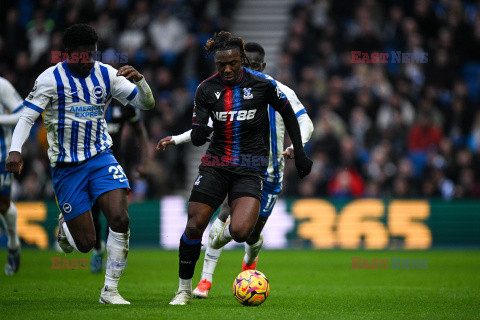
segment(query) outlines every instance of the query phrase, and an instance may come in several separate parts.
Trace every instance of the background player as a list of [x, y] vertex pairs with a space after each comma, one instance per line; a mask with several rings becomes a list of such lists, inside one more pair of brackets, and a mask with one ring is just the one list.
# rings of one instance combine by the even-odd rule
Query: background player
[[[263, 237], [261, 233], [266, 222], [272, 211], [282, 187], [284, 160], [284, 155], [293, 159], [293, 146], [288, 147], [285, 151], [279, 152], [283, 150], [285, 127], [281, 116], [269, 106], [270, 132], [270, 156], [268, 170], [268, 176], [263, 183], [261, 207], [259, 217], [254, 230], [245, 243], [245, 254], [242, 265], [242, 270], [255, 269], [258, 255], [263, 243]], [[218, 249], [212, 248], [212, 240], [220, 234], [230, 213], [227, 199], [221, 204], [219, 216], [214, 222], [210, 230], [207, 247], [205, 254], [201, 280], [193, 292], [193, 296], [201, 298], [207, 297], [212, 284], [213, 274], [224, 244]], [[313, 131], [313, 124], [295, 93], [289, 88], [281, 83], [276, 81], [281, 90], [288, 98], [297, 117], [302, 135], [303, 145], [309, 140]], [[247, 58], [246, 67], [259, 72], [263, 72], [265, 68], [265, 52], [262, 46], [256, 43], [245, 43], [245, 49]], [[158, 144], [157, 149], [163, 148], [163, 151], [169, 145], [176, 145], [191, 141], [189, 130], [181, 135], [163, 138]]]
[[[139, 109], [129, 104], [124, 106], [115, 99], [112, 99], [105, 111], [105, 118], [107, 122], [108, 132], [112, 139], [113, 144], [111, 148], [118, 161], [125, 167], [121, 154], [121, 148], [122, 144], [121, 137], [125, 124], [129, 123], [132, 127], [140, 147], [140, 163], [136, 171], [141, 175], [145, 175], [148, 155], [148, 141], [146, 128], [141, 116]], [[105, 243], [102, 239], [102, 228], [100, 220], [100, 211], [97, 204], [94, 204], [91, 210], [96, 233], [96, 242], [92, 252], [90, 268], [93, 273], [101, 272], [103, 265], [103, 260], [105, 247]], [[106, 229], [106, 238], [108, 238], [108, 226]]]
[[191, 135], [193, 145], [199, 146], [205, 143], [212, 130], [207, 124], [209, 117], [213, 118], [213, 136], [207, 152], [202, 158], [198, 177], [194, 184], [188, 206], [188, 219], [185, 231], [180, 240], [179, 255], [179, 289], [170, 305], [185, 305], [191, 300], [191, 281], [201, 248], [201, 237], [212, 215], [227, 196], [231, 209], [231, 223], [221, 231], [238, 242], [244, 242], [252, 232], [259, 214], [262, 185], [268, 164], [269, 144], [268, 105], [279, 111], [284, 120], [294, 146], [296, 169], [301, 179], [311, 171], [312, 162], [307, 157], [303, 148], [299, 126], [291, 106], [272, 78], [263, 74], [243, 67], [246, 58], [243, 40], [232, 36], [229, 32], [220, 32], [207, 42], [206, 51], [213, 54], [218, 73], [201, 83], [196, 92]]
[[[52, 170], [53, 185], [61, 213], [58, 238], [60, 247], [67, 253], [75, 249], [85, 253], [92, 249], [96, 241], [95, 230], [90, 211], [93, 203], [97, 202], [105, 216], [110, 227], [110, 231], [107, 242], [107, 264], [104, 287], [101, 291], [100, 302], [114, 304], [130, 304], [118, 294], [117, 288], [119, 279], [125, 267], [129, 245], [129, 223], [127, 197], [128, 180], [112, 153], [111, 149], [112, 139], [108, 134], [104, 114], [104, 107], [110, 98], [115, 98], [124, 104], [131, 103], [145, 109], [153, 109], [154, 101], [150, 88], [140, 73], [130, 66], [125, 66], [117, 70], [108, 65], [93, 61], [91, 52], [97, 51], [98, 36], [93, 28], [85, 24], [75, 24], [66, 29], [63, 40], [68, 59], [49, 68], [38, 77], [31, 93], [24, 101], [25, 108], [15, 129], [12, 139], [12, 144], [6, 166], [8, 172], [18, 173], [22, 171], [23, 163], [20, 152], [35, 120], [44, 111], [43, 121], [46, 129], [49, 146], [48, 154]], [[127, 80], [134, 79], [135, 85]]]
[[20, 243], [17, 228], [17, 210], [14, 204], [11, 200], [11, 192], [12, 174], [5, 171], [5, 163], [7, 156], [7, 151], [10, 147], [11, 141], [12, 129], [17, 123], [21, 114], [19, 111], [23, 108], [22, 99], [13, 86], [4, 78], [0, 76], [0, 212], [6, 232], [8, 240], [7, 246], [8, 250], [7, 259], [5, 266], [5, 273], [10, 276], [18, 271], [20, 264]]

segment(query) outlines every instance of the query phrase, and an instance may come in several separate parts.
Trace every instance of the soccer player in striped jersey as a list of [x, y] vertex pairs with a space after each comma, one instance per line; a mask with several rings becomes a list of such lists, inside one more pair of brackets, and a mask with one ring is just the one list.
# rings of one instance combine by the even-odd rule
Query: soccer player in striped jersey
[[[295, 162], [298, 175], [301, 179], [310, 173], [312, 161], [306, 156], [297, 119], [291, 105], [276, 83], [271, 77], [243, 67], [246, 60], [245, 47], [242, 39], [222, 31], [207, 42], [206, 51], [213, 54], [218, 73], [201, 83], [196, 92], [192, 125], [191, 140], [195, 146], [203, 145], [213, 130], [211, 142], [199, 168], [199, 175], [194, 183], [188, 206], [188, 218], [184, 234], [180, 237], [179, 254], [179, 288], [170, 305], [186, 305], [192, 298], [191, 284], [196, 262], [199, 257], [201, 249], [201, 237], [213, 214], [227, 196], [231, 210], [231, 219], [222, 230], [223, 237], [244, 243], [253, 231], [258, 218], [262, 196], [262, 187], [268, 165], [269, 153], [269, 125], [268, 106], [279, 112], [291, 137], [294, 146]], [[207, 125], [210, 117], [213, 122], [213, 129]]]
[[[270, 148], [269, 165], [267, 170], [268, 174], [263, 183], [262, 196], [259, 218], [252, 233], [245, 243], [245, 253], [242, 265], [242, 270], [255, 269], [258, 259], [258, 255], [263, 243], [263, 237], [261, 233], [266, 222], [272, 211], [282, 187], [284, 161], [284, 157], [293, 158], [293, 146], [289, 146], [283, 152], [285, 127], [282, 117], [270, 105], [269, 110], [270, 136]], [[207, 298], [212, 285], [213, 274], [222, 250], [223, 246], [232, 239], [222, 239], [223, 243], [217, 244], [218, 249], [213, 248], [213, 240], [220, 236], [231, 210], [226, 199], [221, 206], [219, 215], [211, 227], [205, 254], [201, 280], [193, 292], [193, 296], [199, 298]], [[303, 144], [309, 141], [313, 130], [313, 124], [304, 107], [292, 89], [277, 81], [278, 86], [290, 102], [299, 122]], [[245, 67], [258, 72], [263, 72], [266, 65], [264, 60], [265, 52], [262, 46], [257, 43], [246, 43], [245, 48], [247, 59]], [[185, 143], [190, 141], [191, 130], [177, 136], [161, 139], [156, 149], [164, 149], [169, 145], [176, 145]]]
[[96, 201], [105, 216], [110, 227], [107, 243], [107, 262], [104, 287], [101, 291], [100, 302], [111, 304], [131, 304], [118, 293], [118, 282], [126, 263], [129, 245], [129, 223], [127, 193], [130, 189], [127, 177], [111, 152], [112, 140], [108, 133], [104, 115], [104, 108], [112, 97], [124, 104], [131, 103], [143, 109], [152, 109], [154, 105], [153, 95], [143, 76], [131, 66], [125, 66], [117, 70], [109, 65], [94, 61], [91, 53], [97, 51], [98, 36], [93, 28], [85, 24], [75, 24], [66, 29], [63, 39], [68, 59], [49, 68], [37, 78], [34, 88], [24, 102], [25, 107], [13, 134], [12, 143], [6, 165], [8, 172], [21, 173], [23, 165], [21, 150], [35, 120], [42, 112], [49, 145], [48, 151], [54, 188], [61, 214], [59, 225], [58, 243], [64, 252], [71, 252], [74, 248], [83, 253], [90, 252], [96, 241], [95, 230], [90, 210]]
[[23, 108], [22, 99], [11, 83], [4, 78], [0, 77], [0, 215], [4, 224], [8, 240], [7, 246], [8, 250], [7, 259], [5, 266], [5, 273], [10, 276], [18, 272], [20, 264], [20, 243], [17, 230], [17, 210], [14, 204], [11, 200], [11, 192], [12, 174], [5, 171], [5, 163], [7, 156], [7, 151], [10, 147], [11, 141], [12, 129], [18, 121], [21, 114], [19, 111]]
[[[145, 175], [147, 166], [148, 152], [148, 142], [147, 131], [144, 122], [141, 117], [140, 110], [134, 106], [130, 104], [124, 106], [116, 100], [112, 99], [105, 112], [105, 119], [107, 123], [108, 132], [112, 139], [112, 150], [120, 164], [124, 164], [124, 159], [121, 158], [121, 149], [122, 143], [121, 138], [123, 129], [125, 124], [129, 123], [133, 130], [140, 148], [140, 163], [137, 169], [138, 174]], [[105, 247], [105, 243], [102, 239], [102, 227], [100, 219], [100, 211], [96, 203], [91, 210], [96, 232], [96, 242], [92, 252], [92, 256], [90, 266], [91, 273], [98, 273], [102, 271], [103, 265]], [[108, 225], [105, 234], [108, 239]]]

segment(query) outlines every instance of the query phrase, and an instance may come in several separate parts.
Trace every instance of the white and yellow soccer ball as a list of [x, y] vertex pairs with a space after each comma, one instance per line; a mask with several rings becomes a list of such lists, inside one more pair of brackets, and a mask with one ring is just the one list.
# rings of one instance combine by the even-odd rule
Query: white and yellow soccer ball
[[257, 270], [247, 270], [241, 272], [235, 279], [233, 285], [233, 293], [237, 301], [246, 306], [257, 306], [263, 303], [267, 298], [269, 294], [270, 288], [269, 282], [265, 275], [261, 272]]

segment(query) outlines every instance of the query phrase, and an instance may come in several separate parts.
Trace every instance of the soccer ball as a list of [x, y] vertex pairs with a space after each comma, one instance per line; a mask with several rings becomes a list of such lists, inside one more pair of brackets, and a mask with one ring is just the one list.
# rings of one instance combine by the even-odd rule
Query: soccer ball
[[246, 306], [257, 306], [263, 303], [267, 299], [270, 289], [269, 281], [263, 273], [259, 271], [255, 270], [247, 270], [240, 273], [235, 279], [233, 285], [233, 293], [238, 302]]

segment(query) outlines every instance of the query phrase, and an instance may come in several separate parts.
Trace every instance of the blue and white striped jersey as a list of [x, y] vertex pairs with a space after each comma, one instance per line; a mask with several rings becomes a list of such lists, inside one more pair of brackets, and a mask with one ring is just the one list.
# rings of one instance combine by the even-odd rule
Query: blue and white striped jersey
[[[23, 107], [21, 97], [9, 81], [4, 78], [0, 77], [0, 114], [8, 114], [20, 112]], [[13, 126], [0, 126], [0, 162], [5, 162], [7, 157], [7, 153], [10, 148], [11, 143], [12, 131]]]
[[[268, 169], [267, 170], [268, 174], [267, 181], [274, 183], [278, 183], [282, 182], [284, 169], [285, 160], [281, 153], [284, 151], [284, 143], [285, 127], [284, 122], [280, 114], [274, 110], [270, 105], [269, 107], [270, 138], [270, 152]], [[297, 117], [307, 113], [302, 103], [301, 103], [293, 90], [276, 80], [277, 85], [287, 98], [291, 105]], [[304, 138], [302, 138], [302, 139], [305, 144]]]
[[66, 62], [62, 62], [50, 67], [38, 77], [30, 94], [24, 101], [24, 105], [43, 114], [43, 121], [46, 129], [49, 146], [48, 155], [52, 166], [61, 163], [76, 163], [86, 160], [112, 146], [112, 140], [108, 132], [104, 114], [107, 101], [113, 97], [124, 105], [130, 102], [137, 94], [137, 87], [123, 76], [117, 76], [117, 70], [111, 66], [97, 61], [88, 77], [82, 77], [71, 72]]

